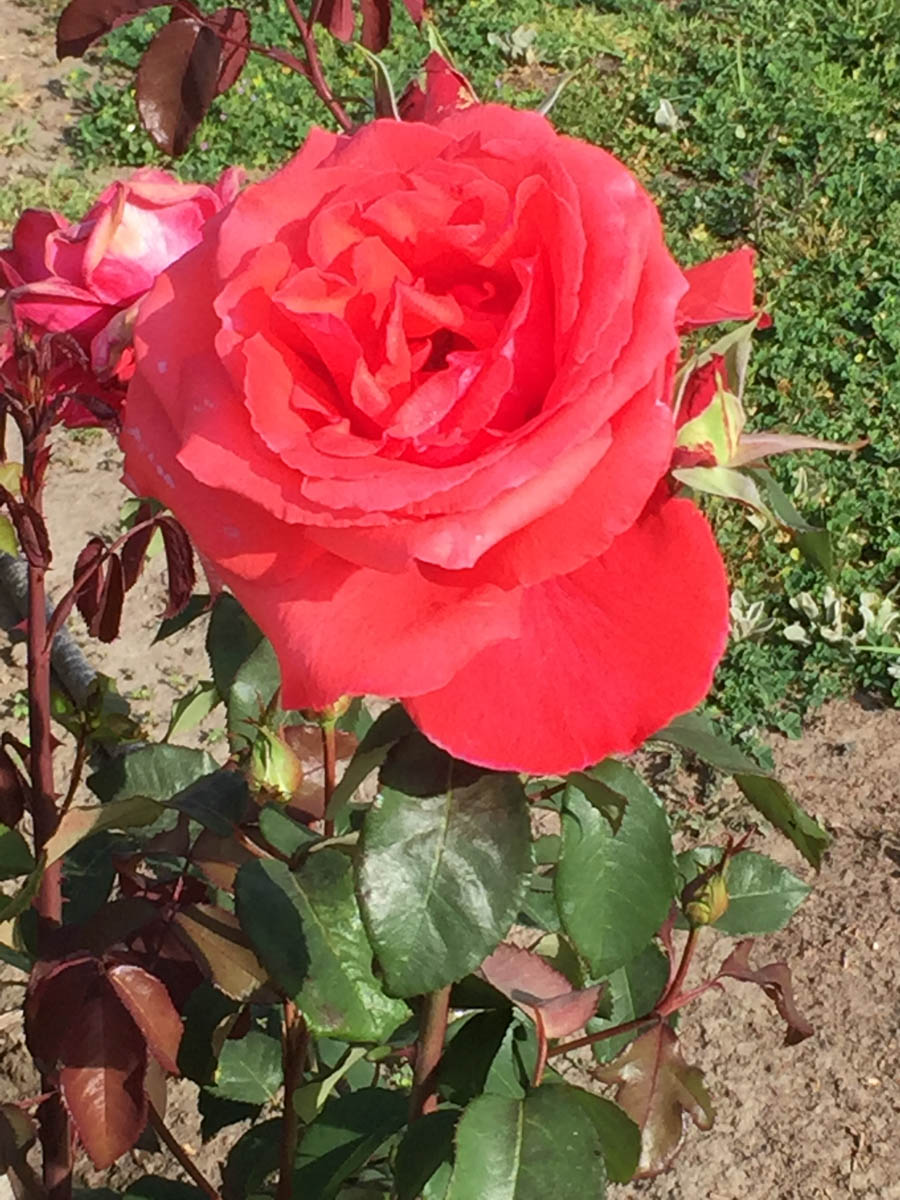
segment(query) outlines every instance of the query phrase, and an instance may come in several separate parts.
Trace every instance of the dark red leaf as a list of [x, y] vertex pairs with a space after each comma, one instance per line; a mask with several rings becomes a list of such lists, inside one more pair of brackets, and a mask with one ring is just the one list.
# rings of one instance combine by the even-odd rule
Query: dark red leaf
[[113, 642], [118, 634], [124, 598], [124, 584], [122, 563], [117, 555], [111, 555], [108, 560], [97, 612], [89, 625], [89, 633], [105, 643]]
[[219, 73], [220, 41], [215, 32], [195, 19], [186, 17], [164, 25], [153, 38], [141, 61], [137, 75], [137, 102], [141, 121], [155, 145], [169, 155], [178, 156], [186, 149], [195, 130], [203, 119], [215, 95]]
[[195, 582], [195, 576], [192, 546], [186, 533], [182, 527], [174, 518], [167, 516], [160, 519], [159, 526], [163, 536], [167, 562], [169, 603], [163, 615], [167, 619], [176, 615], [184, 608], [191, 596]]
[[240, 9], [225, 6], [205, 18], [220, 36], [220, 56], [216, 89], [216, 95], [224, 93], [237, 81], [248, 57], [251, 26], [249, 16]]
[[62, 12], [57, 25], [57, 55], [59, 59], [69, 56], [81, 57], [93, 42], [114, 28], [131, 20], [142, 13], [160, 5], [165, 0], [72, 0]]
[[14, 761], [4, 748], [0, 746], [0, 823], [12, 828], [18, 823], [24, 812], [27, 785]]
[[[103, 578], [101, 567], [106, 551], [105, 543], [98, 537], [92, 537], [77, 557], [73, 570], [73, 584], [76, 588], [73, 598], [89, 629], [100, 607]], [[87, 570], [91, 572], [79, 586], [78, 581]]]
[[89, 992], [99, 978], [99, 963], [90, 955], [80, 954], [66, 960], [40, 961], [33, 968], [26, 993], [24, 1009], [26, 1042], [33, 1057], [49, 1071], [54, 1068], [60, 1056], [61, 1041], [72, 1024], [79, 1022], [79, 1015]]
[[181, 1020], [163, 983], [140, 966], [122, 963], [108, 969], [107, 977], [118, 997], [129, 1013], [143, 1035], [151, 1052], [164, 1068], [172, 1074], [178, 1074], [177, 1057], [183, 1029]]
[[352, 40], [355, 24], [351, 0], [323, 0], [320, 6], [317, 19], [332, 35], [345, 42]]
[[82, 1007], [77, 1020], [68, 1019], [60, 1050], [60, 1089], [78, 1136], [95, 1166], [102, 1171], [134, 1146], [146, 1123], [147, 1105], [143, 1084], [147, 1059], [147, 1050], [141, 1033], [108, 984], [102, 980]]
[[411, 18], [417, 26], [420, 25], [424, 14], [424, 0], [404, 0], [405, 6]]
[[720, 968], [719, 977], [728, 977], [757, 984], [774, 1004], [779, 1014], [787, 1024], [785, 1045], [796, 1044], [813, 1035], [815, 1031], [811, 1024], [799, 1013], [794, 1000], [790, 970], [786, 962], [776, 962], [757, 969], [750, 967], [748, 959], [753, 939], [746, 939], [738, 943]]
[[49, 566], [52, 560], [48, 530], [42, 516], [27, 502], [18, 502], [8, 498], [7, 502], [23, 553], [30, 565], [45, 569]]
[[567, 978], [538, 954], [521, 948], [502, 944], [480, 965], [479, 974], [496, 989], [515, 1003], [536, 1022], [536, 1011], [540, 1010], [543, 1027], [547, 1038], [565, 1037], [583, 1027], [596, 1012], [598, 999], [603, 985], [596, 985], [586, 989], [574, 990]]
[[[154, 532], [154, 525], [148, 524], [129, 535], [120, 552], [123, 575], [123, 585], [126, 592], [132, 588], [140, 577], [147, 549]], [[150, 506], [143, 504], [139, 507], [135, 520], [136, 525], [148, 520], [151, 514]]]
[[360, 0], [360, 7], [362, 14], [361, 44], [374, 53], [380, 52], [387, 44], [390, 38], [391, 22], [391, 0]]

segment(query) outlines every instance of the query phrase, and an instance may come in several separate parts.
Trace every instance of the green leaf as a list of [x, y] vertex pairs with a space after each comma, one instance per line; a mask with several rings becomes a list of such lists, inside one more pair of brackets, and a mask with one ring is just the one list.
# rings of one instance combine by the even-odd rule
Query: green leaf
[[164, 739], [167, 743], [175, 737], [196, 727], [221, 701], [221, 697], [213, 681], [202, 680], [197, 683], [193, 689], [177, 699], [173, 705], [169, 725]]
[[259, 815], [260, 832], [267, 843], [275, 849], [290, 857], [301, 848], [319, 840], [319, 836], [307, 827], [294, 820], [280, 808], [270, 804], [261, 809]]
[[601, 1200], [605, 1193], [605, 1172], [594, 1124], [570, 1085], [556, 1084], [540, 1087], [521, 1100], [486, 1094], [473, 1101], [460, 1120], [456, 1138], [456, 1158], [447, 1200], [547, 1200], [548, 1195], [557, 1200]]
[[[713, 928], [732, 936], [755, 936], [775, 932], [783, 928], [808, 895], [810, 888], [789, 870], [765, 855], [750, 851], [742, 851], [728, 861], [725, 876], [729, 902], [724, 914], [714, 924]], [[703, 871], [721, 860], [722, 849], [714, 846], [702, 846], [679, 855], [677, 861], [678, 870], [686, 885]]]
[[818, 871], [822, 857], [830, 842], [827, 832], [791, 798], [782, 784], [719, 733], [707, 718], [697, 713], [689, 713], [677, 719], [654, 736], [654, 740], [670, 743], [689, 751], [705, 762], [733, 776], [738, 786], [751, 805], [791, 840], [806, 860]]
[[641, 1149], [640, 1129], [624, 1110], [610, 1100], [581, 1089], [574, 1089], [584, 1110], [594, 1124], [605, 1161], [608, 1178], [613, 1182], [626, 1183], [632, 1178], [638, 1166]]
[[448, 1029], [448, 1041], [438, 1067], [437, 1077], [438, 1091], [442, 1098], [460, 1106], [466, 1105], [485, 1090], [485, 1084], [495, 1059], [504, 1043], [512, 1020], [512, 1012], [509, 1006], [482, 1012], [453, 1022]]
[[189, 996], [182, 1012], [184, 1031], [178, 1053], [178, 1066], [182, 1075], [201, 1085], [209, 1084], [214, 1077], [217, 1059], [215, 1042], [217, 1030], [238, 1011], [238, 1004], [204, 980]]
[[409, 1016], [406, 1005], [385, 995], [371, 969], [371, 952], [353, 892], [352, 869], [348, 858], [338, 850], [327, 849], [310, 854], [296, 873], [279, 861], [258, 860], [245, 864], [238, 873], [235, 888], [237, 911], [241, 924], [273, 979], [298, 1004], [314, 1034], [338, 1037], [349, 1041], [382, 1042]]
[[293, 1097], [293, 1109], [305, 1124], [310, 1124], [314, 1119], [338, 1084], [367, 1053], [365, 1046], [350, 1046], [337, 1066], [320, 1078], [306, 1084], [295, 1091]]
[[740, 502], [771, 520], [772, 514], [764, 502], [754, 481], [747, 470], [734, 469], [723, 466], [705, 467], [699, 466], [672, 470], [673, 477], [694, 491]]
[[262, 1104], [274, 1101], [277, 1097], [282, 1084], [282, 1055], [280, 1043], [276, 1039], [256, 1030], [252, 1030], [239, 1040], [226, 1040], [222, 1046], [214, 1076], [215, 1092], [225, 1098], [253, 1104]]
[[12, 522], [7, 516], [0, 514], [0, 553], [4, 553], [13, 556], [17, 556], [19, 551], [18, 543], [15, 528]]
[[813, 525], [806, 521], [777, 482], [770, 471], [758, 468], [747, 470], [766, 497], [778, 522], [791, 530], [797, 547], [808, 561], [822, 570], [828, 578], [834, 578], [834, 559], [832, 543], [828, 530]]
[[578, 950], [590, 964], [595, 977], [603, 976], [634, 959], [666, 919], [675, 890], [674, 863], [669, 825], [663, 807], [638, 776], [618, 762], [611, 760], [603, 765], [609, 786], [627, 797], [628, 803], [617, 833], [576, 784], [568, 782], [564, 796], [562, 818], [562, 851], [556, 874], [556, 900], [563, 926]]
[[206, 645], [212, 676], [220, 695], [227, 696], [238, 670], [256, 648], [262, 638], [262, 633], [233, 597], [226, 593], [220, 593], [213, 607], [207, 632]]
[[[266, 720], [267, 712], [281, 686], [281, 676], [278, 661], [271, 643], [263, 638], [237, 670], [227, 695], [227, 726], [230, 745], [237, 748], [247, 745], [252, 745], [256, 738], [260, 724], [272, 725], [272, 720]], [[276, 718], [274, 724], [281, 724]]]
[[0, 961], [29, 975], [33, 966], [33, 960], [29, 955], [11, 946], [0, 942]]
[[33, 870], [36, 864], [29, 848], [23, 836], [16, 830], [0, 823], [0, 880], [10, 879], [27, 874]]
[[402, 705], [395, 704], [380, 714], [362, 738], [333, 792], [327, 815], [333, 819], [348, 802], [359, 787], [370, 774], [383, 764], [392, 747], [399, 741], [414, 731], [415, 727]]
[[330, 1098], [316, 1121], [306, 1128], [297, 1157], [293, 1181], [293, 1194], [299, 1197], [313, 1197], [317, 1200], [333, 1200], [343, 1183], [359, 1171], [387, 1140], [403, 1128], [407, 1120], [408, 1098], [404, 1093], [381, 1088], [364, 1088], [344, 1096]]
[[127, 1185], [127, 1191], [122, 1195], [122, 1200], [195, 1200], [199, 1197], [204, 1197], [205, 1193], [199, 1189], [184, 1182], [157, 1177], [145, 1176], [131, 1184]]
[[46, 864], [46, 856], [42, 855], [32, 872], [27, 877], [15, 893], [11, 895], [0, 895], [0, 924], [10, 921], [28, 909], [37, 893], [42, 879]]
[[444, 1109], [426, 1115], [412, 1124], [403, 1137], [394, 1160], [394, 1172], [396, 1200], [418, 1200], [425, 1187], [442, 1165], [452, 1161], [454, 1150], [454, 1135], [461, 1113], [452, 1109]]
[[169, 805], [201, 824], [215, 834], [222, 837], [231, 835], [244, 816], [248, 806], [249, 792], [246, 780], [239, 772], [221, 768], [199, 778], [171, 799]]
[[282, 1125], [281, 1118], [274, 1118], [252, 1126], [236, 1142], [229, 1153], [222, 1172], [222, 1191], [224, 1200], [246, 1200], [250, 1195], [263, 1187], [266, 1181], [278, 1167]]
[[[668, 958], [652, 941], [634, 960], [609, 975], [607, 992], [611, 1005], [609, 1018], [591, 1018], [586, 1028], [590, 1034], [645, 1016], [660, 997], [667, 982], [669, 969]], [[591, 1049], [598, 1062], [609, 1062], [637, 1035], [637, 1031], [631, 1031], [594, 1043]]]
[[210, 598], [208, 594], [197, 593], [191, 596], [184, 608], [176, 615], [162, 621], [154, 638], [153, 644], [166, 639], [178, 632], [209, 612]]
[[234, 1124], [257, 1120], [261, 1108], [260, 1104], [254, 1104], [228, 1099], [219, 1095], [213, 1090], [207, 1087], [201, 1087], [198, 1094], [197, 1104], [201, 1119], [200, 1137], [204, 1143], [216, 1135], [220, 1130]]
[[473, 783], [456, 788], [450, 782], [444, 794], [414, 798], [383, 786], [380, 797], [365, 816], [356, 879], [364, 918], [390, 993], [416, 996], [462, 978], [496, 947], [515, 919], [531, 875], [531, 849], [528, 804], [521, 782], [513, 774], [485, 773]]
[[186, 747], [158, 744], [142, 747], [113, 759], [88, 778], [87, 785], [103, 803], [134, 797], [140, 797], [166, 803], [198, 779], [217, 771], [218, 765], [208, 752]]

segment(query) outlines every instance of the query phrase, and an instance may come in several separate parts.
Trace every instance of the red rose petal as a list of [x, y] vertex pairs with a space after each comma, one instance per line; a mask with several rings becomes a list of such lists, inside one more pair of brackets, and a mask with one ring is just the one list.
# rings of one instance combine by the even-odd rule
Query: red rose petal
[[731, 320], [748, 320], [754, 312], [754, 274], [755, 252], [751, 247], [744, 247], [684, 271], [690, 289], [682, 298], [677, 311], [678, 329], [685, 330]]
[[427, 736], [456, 756], [489, 767], [537, 773], [563, 773], [601, 760], [611, 754], [630, 752], [677, 714], [691, 709], [706, 693], [727, 638], [728, 592], [723, 564], [706, 519], [689, 501], [676, 499], [650, 506], [645, 515], [600, 558], [568, 576], [552, 580], [523, 592], [522, 636], [490, 646], [473, 659], [445, 688], [404, 701], [411, 715]]

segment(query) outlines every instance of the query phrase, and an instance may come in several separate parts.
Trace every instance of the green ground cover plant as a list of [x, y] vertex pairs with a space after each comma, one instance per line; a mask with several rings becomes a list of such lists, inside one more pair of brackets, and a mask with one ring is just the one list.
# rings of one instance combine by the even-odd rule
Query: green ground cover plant
[[[747, 396], [749, 413], [759, 425], [794, 428], [837, 441], [866, 435], [871, 443], [854, 457], [817, 453], [775, 461], [776, 475], [806, 515], [832, 531], [835, 565], [831, 584], [841, 609], [842, 629], [830, 636], [811, 618], [805, 641], [784, 636], [797, 623], [796, 598], [805, 594], [824, 610], [827, 578], [805, 562], [787, 534], [762, 538], [752, 516], [728, 505], [709, 506], [736, 587], [758, 618], [740, 624], [709, 704], [745, 736], [767, 726], [797, 734], [804, 712], [834, 694], [861, 687], [882, 703], [900, 700], [900, 621], [891, 621], [891, 601], [898, 604], [900, 451], [896, 430], [900, 403], [898, 253], [900, 242], [900, 93], [896, 83], [900, 38], [892, 0], [805, 0], [774, 22], [769, 0], [687, 1], [673, 7], [650, 0], [592, 4], [541, 0], [439, 0], [432, 13], [445, 42], [465, 65], [483, 99], [536, 107], [566, 81], [552, 112], [559, 129], [600, 144], [628, 161], [660, 203], [674, 253], [687, 264], [748, 240], [759, 249], [758, 275], [776, 324], [758, 339]], [[328, 115], [298, 77], [279, 65], [254, 56], [237, 88], [219, 99], [176, 170], [188, 177], [211, 178], [228, 162], [241, 162], [251, 169], [276, 165], [297, 146], [312, 121], [328, 124]], [[88, 166], [163, 162], [137, 122], [132, 92], [114, 75], [118, 64], [131, 72], [161, 16], [155, 12], [112, 33], [104, 53], [110, 76], [82, 93], [84, 113], [73, 137], [79, 160]], [[351, 110], [364, 117], [370, 93], [367, 63], [359, 52], [323, 37], [323, 58]], [[424, 38], [400, 11], [385, 63], [400, 86], [422, 56]], [[256, 27], [260, 41], [289, 38], [289, 19], [279, 5], [259, 4]], [[882, 605], [880, 623], [864, 619], [871, 605]]]

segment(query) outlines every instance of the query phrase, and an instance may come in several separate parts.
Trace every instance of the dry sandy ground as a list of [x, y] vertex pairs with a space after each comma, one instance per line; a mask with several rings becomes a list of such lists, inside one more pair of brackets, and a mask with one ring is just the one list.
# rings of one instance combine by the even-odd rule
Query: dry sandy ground
[[[611, 1189], [616, 1200], [900, 1200], [897, 1148], [900, 1128], [900, 711], [868, 711], [848, 701], [832, 704], [811, 721], [802, 741], [774, 741], [779, 774], [800, 802], [832, 830], [836, 840], [810, 898], [787, 932], [763, 941], [757, 954], [789, 960], [794, 971], [798, 1003], [817, 1028], [816, 1036], [797, 1047], [783, 1049], [780, 1024], [761, 992], [737, 983], [706, 997], [686, 1015], [683, 1027], [686, 1055], [705, 1071], [717, 1105], [717, 1124], [710, 1134], [689, 1133], [685, 1149], [669, 1174], [657, 1180]], [[91, 661], [114, 677], [152, 727], [166, 721], [173, 697], [206, 670], [201, 637], [194, 631], [149, 651], [163, 599], [157, 572], [151, 571], [127, 604], [123, 637], [111, 647], [90, 646]], [[117, 454], [103, 434], [64, 443], [52, 478], [49, 511], [56, 555], [56, 587], [61, 587], [89, 531], [113, 527], [122, 498]], [[20, 93], [41, 131], [26, 154], [29, 167], [61, 156], [52, 135], [67, 107], [51, 87], [65, 72], [54, 63], [49, 38], [34, 12], [0, 0], [0, 96]], [[0, 981], [0, 1100], [34, 1092], [34, 1081], [15, 1015], [22, 989], [7, 972]], [[0, 647], [0, 726], [16, 726], [23, 680], [21, 648]], [[178, 1084], [174, 1107], [175, 1126], [211, 1169], [223, 1159], [223, 1140], [200, 1150], [188, 1116], [190, 1089]], [[782, 837], [764, 836], [756, 844], [808, 878], [810, 874]], [[141, 1172], [169, 1173], [173, 1167], [161, 1157], [139, 1151], [134, 1155]], [[0, 141], [24, 110], [0, 103]], [[135, 1165], [127, 1163], [106, 1183], [120, 1187]], [[8, 177], [13, 161], [0, 159], [0, 181]]]

